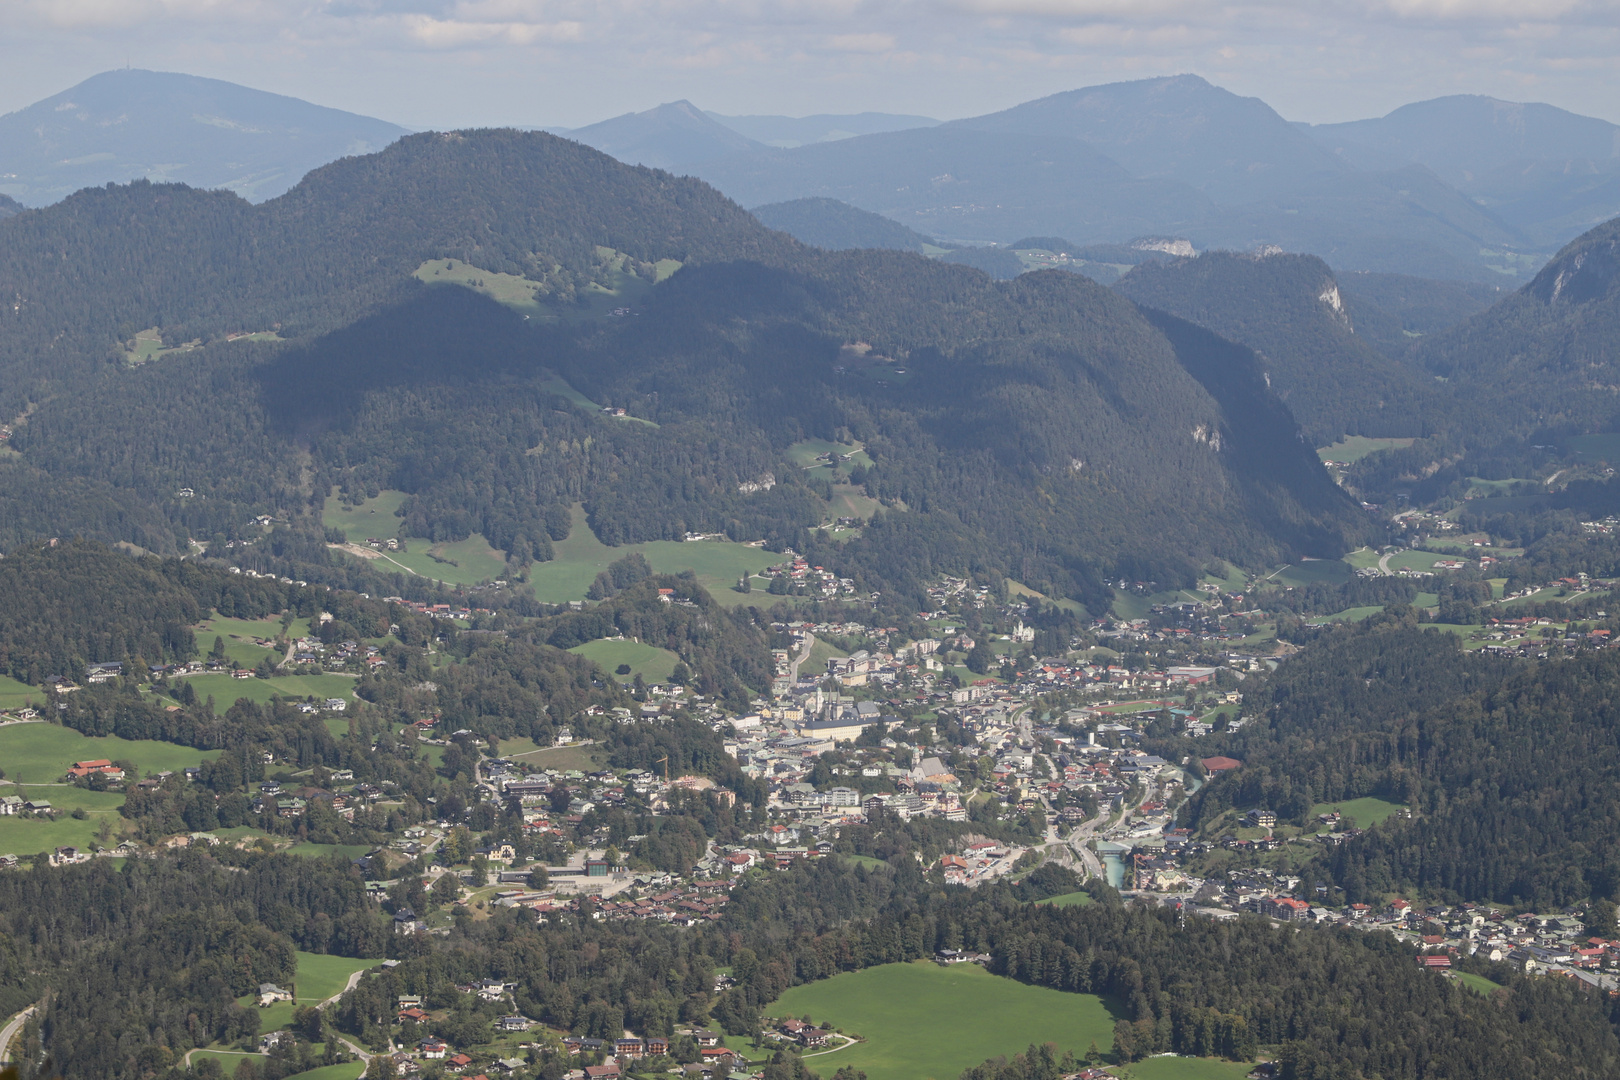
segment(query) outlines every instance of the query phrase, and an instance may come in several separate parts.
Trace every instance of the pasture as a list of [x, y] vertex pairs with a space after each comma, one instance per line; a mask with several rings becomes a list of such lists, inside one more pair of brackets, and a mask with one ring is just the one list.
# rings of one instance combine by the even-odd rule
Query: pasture
[[559, 747], [539, 748], [528, 738], [501, 740], [501, 752], [503, 756], [517, 758], [535, 767], [565, 772], [570, 771], [590, 772], [599, 769], [605, 759], [601, 747], [594, 744], [587, 744]]
[[1361, 436], [1347, 436], [1331, 446], [1318, 448], [1317, 453], [1321, 459], [1351, 463], [1355, 463], [1373, 453], [1394, 448], [1403, 448], [1411, 446], [1415, 440], [1411, 438], [1373, 438]]
[[860, 443], [843, 444], [823, 439], [810, 439], [791, 444], [786, 451], [787, 459], [808, 471], [819, 468], [831, 470], [832, 466], [824, 462], [818, 462], [816, 458], [832, 453], [851, 458], [844, 467], [854, 466], [871, 467], [872, 461]]
[[1100, 997], [1035, 987], [993, 975], [973, 964], [942, 967], [931, 963], [887, 964], [791, 988], [765, 1012], [778, 1017], [810, 1015], [816, 1022], [829, 1021], [845, 1032], [862, 1036], [866, 1041], [823, 1055], [808, 1055], [805, 1063], [824, 1076], [846, 1065], [862, 1071], [872, 1080], [947, 1080], [989, 1058], [1021, 1052], [1031, 1044], [1051, 1043], [1082, 1056], [1093, 1041], [1105, 1048], [1111, 1046], [1116, 1015]]
[[1367, 828], [1381, 823], [1400, 811], [1406, 809], [1404, 805], [1391, 802], [1375, 797], [1364, 797], [1335, 803], [1324, 803], [1314, 806], [1311, 811], [1312, 817], [1335, 810], [1352, 818], [1358, 828]]
[[262, 1009], [257, 1008], [255, 994], [238, 1000], [243, 1006], [255, 1008], [260, 1016], [260, 1031], [273, 1031], [286, 1026], [292, 1019], [296, 1006], [316, 1005], [341, 992], [352, 974], [380, 964], [381, 959], [357, 959], [298, 951], [296, 973], [293, 985], [283, 987], [296, 993], [295, 1000], [279, 1002]]
[[525, 314], [538, 314], [543, 310], [536, 296], [539, 284], [520, 276], [484, 270], [454, 259], [437, 259], [423, 262], [411, 276], [428, 285], [458, 285], [472, 290]]
[[1231, 1062], [1213, 1058], [1193, 1058], [1173, 1056], [1156, 1056], [1131, 1064], [1127, 1069], [1132, 1080], [1243, 1080], [1254, 1068], [1252, 1063]]
[[20, 709], [26, 706], [42, 704], [44, 698], [43, 691], [7, 676], [0, 676], [0, 710]]
[[1094, 903], [1093, 897], [1085, 892], [1071, 892], [1050, 897], [1037, 901], [1037, 905], [1046, 905], [1061, 908], [1084, 906]]
[[[154, 740], [126, 740], [116, 736], [90, 738], [71, 729], [48, 723], [24, 723], [0, 726], [0, 757], [8, 781], [30, 785], [58, 782], [74, 760], [104, 759], [129, 761], [145, 775], [161, 771], [173, 771], [200, 764], [202, 760], [216, 754]], [[46, 795], [54, 803], [60, 801], [53, 795]]]
[[[122, 834], [125, 821], [117, 812], [125, 797], [118, 792], [95, 792], [71, 786], [45, 786], [29, 785], [25, 788], [0, 787], [0, 794], [20, 794], [23, 798], [46, 799], [59, 811], [55, 820], [0, 816], [0, 853], [23, 856], [52, 851], [57, 847], [70, 846], [86, 849], [95, 841], [104, 823], [110, 828], [109, 846], [115, 844]], [[81, 820], [70, 816], [75, 807], [85, 809], [86, 817]]]
[[1428, 572], [1446, 572], [1435, 568], [1436, 564], [1443, 561], [1459, 561], [1459, 557], [1418, 550], [1406, 550], [1392, 555], [1388, 558], [1387, 565], [1392, 570], [1410, 570]]
[[539, 600], [553, 604], [582, 599], [596, 576], [612, 562], [639, 551], [656, 573], [671, 574], [690, 569], [696, 573], [700, 584], [723, 604], [740, 605], [751, 599], [760, 603], [775, 601], [760, 589], [746, 597], [731, 589], [744, 572], [755, 574], [781, 561], [781, 555], [745, 545], [721, 541], [656, 541], [612, 547], [603, 544], [590, 529], [582, 506], [573, 506], [571, 530], [566, 540], [554, 542], [554, 559], [530, 566], [530, 584]]
[[1449, 975], [1468, 988], [1484, 996], [1489, 996], [1493, 991], [1501, 989], [1501, 985], [1480, 975], [1456, 970], [1452, 970]]
[[[505, 569], [505, 554], [492, 548], [482, 534], [476, 533], [462, 540], [435, 543], [421, 538], [404, 537], [405, 551], [379, 551], [380, 570], [391, 571], [403, 567], [422, 576], [453, 584], [476, 584], [499, 576]], [[403, 491], [386, 490], [354, 506], [346, 506], [335, 492], [327, 498], [322, 514], [323, 527], [341, 529], [350, 543], [363, 545], [371, 537], [384, 540], [397, 537], [402, 525], [398, 510], [407, 497]]]
[[[225, 618], [217, 615], [203, 621], [193, 632], [199, 654], [205, 656], [211, 651], [215, 637], [223, 638], [227, 655], [238, 667], [253, 668], [267, 656], [277, 663], [285, 656], [284, 652], [254, 644], [256, 639], [273, 641], [283, 633], [280, 618], [253, 620]], [[308, 619], [296, 619], [289, 625], [288, 636], [295, 638], [307, 636], [310, 630]]]
[[[610, 677], [622, 682], [639, 675], [648, 683], [667, 683], [679, 658], [674, 652], [628, 639], [602, 639], [577, 646], [568, 650], [593, 661]], [[619, 675], [616, 669], [622, 665], [628, 665], [631, 670], [630, 675]]]
[[245, 698], [257, 704], [263, 704], [278, 696], [291, 699], [301, 699], [311, 696], [321, 699], [331, 697], [352, 700], [357, 681], [356, 677], [337, 674], [274, 676], [268, 679], [237, 679], [228, 674], [215, 673], [190, 676], [183, 680], [193, 687], [200, 700], [212, 696], [221, 712], [237, 700]]

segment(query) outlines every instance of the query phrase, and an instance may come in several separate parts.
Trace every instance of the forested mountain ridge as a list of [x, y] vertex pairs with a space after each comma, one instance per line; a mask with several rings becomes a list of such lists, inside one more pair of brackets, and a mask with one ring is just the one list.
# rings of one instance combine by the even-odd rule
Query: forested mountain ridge
[[1533, 425], [1580, 430], [1602, 430], [1620, 410], [1620, 293], [1620, 217], [1583, 234], [1560, 251], [1525, 287], [1460, 325], [1420, 343], [1413, 357], [1427, 372], [1450, 381], [1458, 393], [1493, 405], [1501, 420], [1524, 429]]
[[1333, 272], [1321, 259], [1308, 255], [1207, 252], [1194, 258], [1143, 262], [1119, 280], [1113, 288], [1137, 302], [1166, 310], [1259, 351], [1271, 386], [1294, 413], [1314, 445], [1329, 445], [1348, 433], [1376, 436], [1422, 436], [1440, 425], [1445, 404], [1431, 382], [1403, 364], [1383, 356], [1356, 334], [1356, 307], [1346, 301]]
[[1189, 799], [1188, 820], [1195, 828], [1230, 808], [1272, 807], [1283, 822], [1304, 823], [1314, 805], [1374, 795], [1411, 807], [1411, 819], [1397, 818], [1328, 849], [1307, 866], [1306, 877], [1341, 888], [1349, 902], [1366, 902], [1395, 892], [1557, 909], [1585, 898], [1620, 895], [1620, 862], [1607, 838], [1620, 824], [1620, 766], [1613, 701], [1620, 686], [1620, 659], [1606, 650], [1556, 662], [1528, 663], [1463, 652], [1453, 635], [1414, 627], [1408, 618], [1386, 613], [1355, 627], [1326, 631], [1301, 655], [1284, 664], [1254, 698], [1255, 718], [1227, 740], [1222, 750], [1244, 761], [1243, 768], [1212, 782]]
[[[57, 481], [105, 485], [98, 536], [121, 541], [131, 493], [170, 520], [167, 541], [143, 522], [143, 543], [173, 551], [200, 526], [217, 535], [267, 508], [307, 522], [331, 488], [406, 490], [412, 534], [454, 540], [481, 531], [516, 569], [549, 557], [560, 510], [583, 500], [598, 535], [610, 543], [716, 532], [805, 549], [830, 496], [783, 459], [793, 441], [851, 435], [870, 445], [878, 466], [849, 480], [892, 509], [917, 512], [897, 547], [881, 525], [857, 544], [824, 554], [877, 587], [909, 582], [943, 553], [961, 572], [980, 564], [1106, 603], [1101, 576], [1190, 581], [1206, 558], [1279, 560], [1295, 552], [1335, 554], [1365, 529], [1355, 505], [1330, 483], [1245, 349], [1145, 318], [1128, 302], [1073, 274], [1037, 274], [1009, 284], [903, 252], [817, 252], [771, 230], [700, 182], [633, 167], [552, 135], [491, 131], [410, 136], [380, 154], [330, 164], [281, 198], [255, 208], [230, 195], [146, 184], [94, 190], [0, 225], [0, 283], [14, 297], [0, 370], [0, 402], [37, 406], [11, 440], [20, 454], [1, 469], [34, 506]], [[425, 286], [410, 274], [431, 257], [534, 283], [536, 320], [457, 287]], [[621, 273], [642, 281], [635, 318], [567, 318], [585, 291]], [[199, 338], [203, 345], [131, 367], [118, 342], [155, 323], [171, 344]], [[586, 414], [555, 396], [553, 371], [596, 400], [627, 407], [651, 426]], [[290, 341], [219, 341], [229, 331], [271, 329]], [[687, 267], [651, 289], [661, 259]]]

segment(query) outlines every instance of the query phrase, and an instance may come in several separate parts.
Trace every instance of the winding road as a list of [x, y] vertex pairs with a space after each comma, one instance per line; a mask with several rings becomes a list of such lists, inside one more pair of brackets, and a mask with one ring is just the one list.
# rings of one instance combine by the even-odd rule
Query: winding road
[[0, 1031], [0, 1063], [9, 1063], [11, 1059], [8, 1050], [10, 1043], [26, 1022], [36, 1011], [37, 1006], [30, 1006], [11, 1018]]

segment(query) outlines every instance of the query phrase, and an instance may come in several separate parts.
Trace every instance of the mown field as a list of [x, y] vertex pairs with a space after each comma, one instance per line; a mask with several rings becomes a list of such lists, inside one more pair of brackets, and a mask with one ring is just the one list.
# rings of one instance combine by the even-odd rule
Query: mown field
[[583, 599], [594, 578], [611, 563], [636, 551], [642, 554], [655, 572], [665, 574], [694, 570], [700, 583], [723, 604], [736, 605], [750, 601], [762, 603], [776, 600], [759, 590], [746, 597], [731, 588], [745, 572], [753, 574], [781, 561], [781, 555], [741, 544], [719, 541], [692, 542], [658, 541], [612, 547], [602, 544], [590, 529], [582, 507], [575, 505], [569, 538], [554, 543], [555, 559], [531, 566], [530, 582], [537, 599], [553, 604]]
[[296, 699], [313, 696], [320, 700], [329, 697], [351, 700], [358, 680], [353, 676], [332, 674], [289, 676], [274, 676], [268, 679], [237, 679], [228, 674], [206, 674], [187, 677], [184, 681], [192, 686], [201, 701], [211, 695], [221, 711], [238, 700], [245, 698], [260, 705], [277, 696]]
[[[381, 552], [381, 571], [396, 571], [402, 566], [422, 576], [454, 584], [474, 584], [500, 576], [505, 566], [505, 554], [492, 548], [482, 534], [476, 533], [461, 541], [435, 543], [419, 538], [405, 538], [406, 551]], [[395, 515], [407, 496], [403, 492], [389, 490], [352, 507], [345, 507], [335, 493], [329, 496], [323, 508], [322, 519], [324, 527], [341, 529], [350, 543], [364, 545], [368, 538], [384, 539], [397, 537], [402, 521]]]
[[58, 782], [74, 760], [102, 759], [131, 761], [144, 775], [157, 771], [176, 770], [196, 765], [214, 753], [152, 740], [127, 740], [114, 736], [89, 738], [71, 729], [52, 724], [35, 722], [0, 726], [0, 767], [4, 767], [7, 781], [40, 784]]
[[1093, 1040], [1106, 1051], [1111, 1045], [1115, 1016], [1102, 998], [1030, 986], [993, 975], [974, 964], [941, 967], [932, 963], [888, 964], [792, 988], [765, 1011], [772, 1016], [809, 1016], [865, 1038], [865, 1042], [805, 1059], [810, 1068], [825, 1076], [846, 1065], [865, 1072], [870, 1080], [948, 1080], [990, 1057], [1015, 1054], [1030, 1045], [1051, 1042], [1082, 1057]]
[[1311, 811], [1312, 817], [1335, 810], [1352, 818], [1358, 828], [1367, 828], [1381, 823], [1400, 811], [1406, 809], [1404, 805], [1391, 802], [1375, 797], [1365, 797], [1336, 803], [1321, 803], [1313, 807]]
[[0, 676], [0, 710], [18, 709], [31, 705], [36, 706], [43, 702], [44, 696], [41, 690], [7, 676]]
[[[627, 681], [639, 674], [647, 683], [663, 683], [668, 681], [679, 658], [675, 652], [627, 639], [621, 640], [603, 639], [574, 647], [568, 651], [592, 660], [608, 675], [620, 681]], [[618, 674], [617, 669], [622, 665], [628, 665], [631, 670], [629, 675]]]
[[296, 977], [293, 987], [282, 986], [296, 993], [295, 1001], [281, 1002], [259, 1010], [256, 1005], [256, 994], [238, 1000], [243, 1006], [254, 1007], [259, 1014], [261, 1032], [277, 1030], [291, 1022], [296, 1006], [316, 1005], [343, 990], [351, 974], [381, 964], [381, 959], [356, 959], [298, 951]]
[[1353, 463], [1358, 461], [1372, 453], [1393, 448], [1402, 448], [1410, 446], [1415, 440], [1411, 438], [1378, 438], [1359, 436], [1347, 436], [1331, 446], [1318, 448], [1319, 457], [1325, 461], [1329, 460]]
[[[24, 788], [0, 786], [0, 794], [20, 794], [23, 798], [48, 800], [58, 812], [55, 820], [10, 816], [0, 817], [0, 854], [30, 855], [51, 851], [58, 847], [71, 846], [86, 849], [97, 838], [105, 824], [108, 830], [108, 847], [117, 844], [126, 823], [118, 811], [124, 800], [122, 793], [89, 791], [72, 786], [46, 786], [30, 784]], [[86, 815], [82, 820], [71, 816], [75, 808], [84, 810]]]
[[1090, 894], [1083, 892], [1073, 892], [1046, 898], [1036, 902], [1040, 905], [1048, 905], [1061, 908], [1089, 905], [1095, 901]]

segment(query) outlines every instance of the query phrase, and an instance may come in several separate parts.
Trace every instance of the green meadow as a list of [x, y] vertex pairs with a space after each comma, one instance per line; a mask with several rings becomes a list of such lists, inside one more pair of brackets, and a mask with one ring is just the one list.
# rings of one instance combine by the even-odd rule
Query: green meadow
[[[125, 760], [134, 764], [144, 775], [160, 771], [173, 771], [196, 765], [214, 753], [154, 740], [126, 740], [116, 736], [87, 737], [71, 729], [48, 723], [25, 723], [0, 726], [0, 759], [8, 781], [31, 785], [58, 782], [74, 761], [96, 759]], [[54, 795], [46, 795], [54, 803], [59, 801]]]
[[1415, 440], [1411, 438], [1373, 438], [1361, 436], [1347, 436], [1331, 446], [1317, 448], [1320, 459], [1354, 463], [1371, 454], [1383, 450], [1411, 446]]
[[947, 1080], [991, 1057], [1017, 1054], [1031, 1044], [1056, 1043], [1059, 1050], [1083, 1055], [1093, 1041], [1106, 1050], [1111, 1045], [1115, 1015], [1101, 997], [1036, 987], [994, 975], [971, 963], [944, 967], [931, 963], [887, 964], [792, 988], [765, 1011], [778, 1017], [810, 1015], [816, 1022], [828, 1021], [846, 1033], [861, 1035], [866, 1041], [826, 1054], [806, 1057], [806, 1064], [824, 1076], [846, 1065], [865, 1072], [871, 1080]]
[[1271, 575], [1269, 580], [1286, 586], [1303, 586], [1320, 583], [1341, 584], [1352, 578], [1352, 570], [1348, 564], [1340, 560], [1314, 559], [1286, 566]]
[[260, 1018], [260, 1031], [278, 1030], [291, 1022], [296, 1006], [316, 1005], [342, 992], [351, 974], [381, 964], [381, 959], [357, 959], [298, 951], [294, 986], [282, 988], [294, 991], [295, 1000], [285, 1001], [260, 1009], [256, 1006], [256, 994], [239, 999], [242, 1005], [256, 1008]]
[[[635, 641], [602, 639], [571, 648], [570, 652], [590, 659], [611, 677], [623, 681], [639, 675], [648, 683], [663, 683], [669, 681], [673, 669], [679, 658], [674, 652]], [[631, 670], [631, 675], [617, 675], [617, 667], [627, 664]]]
[[[63, 846], [86, 848], [96, 839], [104, 823], [108, 825], [110, 834], [107, 846], [113, 846], [121, 836], [125, 822], [118, 812], [125, 796], [116, 792], [95, 792], [67, 785], [57, 786], [28, 785], [23, 789], [0, 786], [0, 794], [20, 794], [26, 798], [48, 800], [58, 812], [55, 820], [35, 819], [12, 816], [0, 817], [0, 854], [30, 855], [50, 851]], [[76, 807], [86, 812], [85, 819], [76, 819], [70, 815]]]
[[[404, 538], [406, 551], [378, 551], [378, 570], [395, 571], [403, 568], [419, 575], [453, 584], [474, 584], [498, 577], [505, 569], [505, 554], [492, 548], [482, 534], [476, 533], [463, 540], [437, 543], [419, 538]], [[323, 509], [322, 520], [324, 526], [342, 530], [350, 543], [364, 545], [367, 539], [397, 538], [402, 522], [396, 514], [407, 497], [404, 492], [388, 490], [355, 506], [345, 506], [335, 492], [329, 496]]]
[[0, 709], [9, 710], [42, 703], [44, 696], [41, 690], [7, 676], [0, 676]]
[[[740, 604], [750, 599], [732, 589], [743, 573], [755, 574], [781, 561], [781, 555], [745, 545], [723, 541], [655, 541], [611, 547], [601, 543], [590, 529], [583, 508], [576, 504], [572, 512], [572, 524], [568, 538], [554, 543], [554, 559], [530, 566], [530, 583], [537, 598], [550, 604], [582, 599], [596, 576], [612, 562], [639, 551], [656, 573], [673, 574], [690, 569], [696, 573], [700, 584], [724, 604]], [[749, 596], [761, 603], [768, 599], [761, 588]]]
[[1313, 807], [1311, 811], [1312, 817], [1335, 810], [1352, 818], [1358, 828], [1367, 828], [1381, 823], [1400, 811], [1404, 810], [1406, 806], [1374, 797], [1365, 797], [1334, 803], [1321, 803]]
[[1062, 908], [1089, 905], [1095, 901], [1090, 894], [1083, 892], [1073, 892], [1046, 898], [1036, 902], [1039, 905], [1047, 905]]
[[189, 676], [182, 680], [192, 686], [200, 700], [212, 696], [221, 710], [243, 698], [261, 705], [278, 696], [291, 699], [301, 699], [311, 696], [321, 699], [329, 697], [352, 700], [357, 679], [352, 676], [337, 674], [274, 676], [268, 679], [237, 679], [229, 674], [217, 673]]

